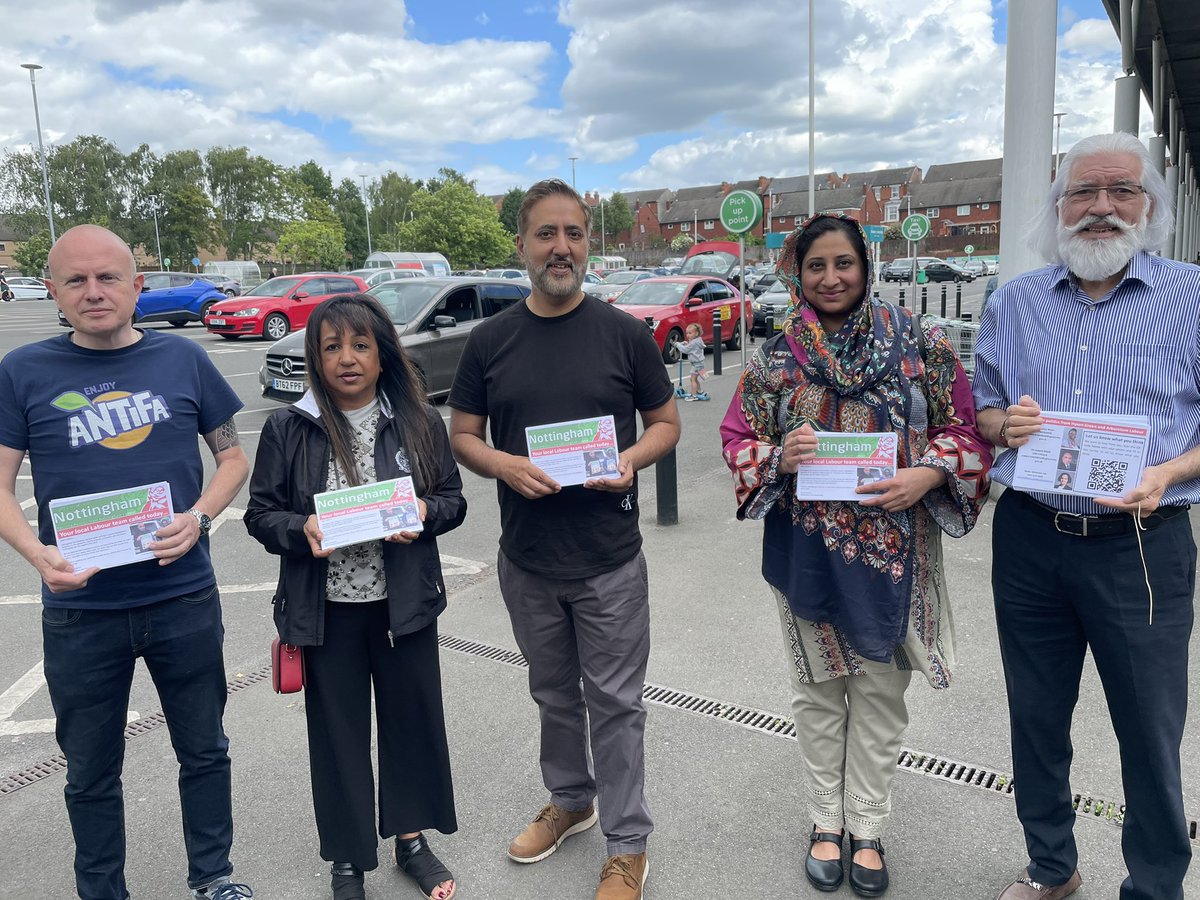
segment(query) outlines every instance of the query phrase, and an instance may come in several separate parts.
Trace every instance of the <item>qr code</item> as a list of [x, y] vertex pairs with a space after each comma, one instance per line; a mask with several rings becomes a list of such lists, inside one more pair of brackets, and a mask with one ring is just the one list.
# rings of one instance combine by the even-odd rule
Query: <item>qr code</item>
[[1087, 483], [1087, 491], [1121, 493], [1125, 492], [1125, 485], [1128, 469], [1128, 464], [1122, 461], [1106, 460], [1093, 458], [1091, 462]]

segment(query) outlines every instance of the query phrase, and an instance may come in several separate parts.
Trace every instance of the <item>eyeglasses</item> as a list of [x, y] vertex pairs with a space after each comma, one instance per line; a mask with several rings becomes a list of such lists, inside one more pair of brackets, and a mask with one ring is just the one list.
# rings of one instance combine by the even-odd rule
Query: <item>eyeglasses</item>
[[1074, 205], [1089, 205], [1096, 200], [1101, 192], [1106, 193], [1110, 201], [1115, 204], [1124, 204], [1135, 200], [1146, 192], [1142, 186], [1134, 184], [1120, 184], [1104, 186], [1084, 186], [1063, 191], [1062, 198], [1065, 202]]

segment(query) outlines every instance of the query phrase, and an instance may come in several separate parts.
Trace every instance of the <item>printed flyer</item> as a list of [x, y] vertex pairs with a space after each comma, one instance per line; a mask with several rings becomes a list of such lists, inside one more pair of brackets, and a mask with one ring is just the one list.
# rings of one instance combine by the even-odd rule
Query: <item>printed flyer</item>
[[866, 495], [855, 493], [857, 487], [894, 477], [896, 470], [897, 436], [893, 433], [840, 433], [816, 432], [818, 447], [815, 458], [799, 464], [796, 474], [796, 497], [802, 500], [840, 500], [859, 501], [866, 499]]
[[582, 484], [592, 478], [619, 478], [618, 457], [614, 418], [609, 416], [527, 427], [526, 435], [529, 458], [536, 466], [563, 486]]
[[56, 543], [61, 553], [78, 571], [95, 566], [103, 569], [154, 559], [152, 551], [155, 532], [173, 521], [174, 514], [169, 484], [165, 481], [136, 487], [52, 500], [49, 505]]
[[1042, 411], [1043, 427], [1018, 449], [1012, 487], [1029, 492], [1061, 493], [1093, 497], [1120, 497], [1139, 483], [1145, 463], [1150, 422], [1148, 417], [1069, 413]]
[[423, 528], [412, 478], [407, 476], [394, 479], [316, 494], [314, 498], [318, 526], [323, 535], [322, 549], [331, 549], [378, 539], [400, 531], [421, 532]]

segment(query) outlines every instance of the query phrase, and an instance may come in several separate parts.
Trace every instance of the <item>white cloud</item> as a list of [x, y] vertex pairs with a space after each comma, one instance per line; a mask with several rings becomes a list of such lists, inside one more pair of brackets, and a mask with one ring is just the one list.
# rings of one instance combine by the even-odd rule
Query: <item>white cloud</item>
[[1096, 56], [1109, 55], [1115, 50], [1119, 53], [1119, 40], [1110, 21], [1099, 19], [1082, 19], [1074, 23], [1059, 40], [1059, 51]]
[[480, 12], [475, 18], [476, 23], [481, 25], [485, 25], [489, 24], [490, 20], [489, 15], [485, 12]]

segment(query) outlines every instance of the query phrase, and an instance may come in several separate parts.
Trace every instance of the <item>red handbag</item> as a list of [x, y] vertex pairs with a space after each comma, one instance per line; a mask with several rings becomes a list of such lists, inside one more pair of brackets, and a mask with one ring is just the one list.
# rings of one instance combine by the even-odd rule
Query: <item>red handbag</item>
[[305, 680], [303, 652], [300, 646], [283, 643], [277, 636], [272, 643], [271, 657], [272, 667], [272, 684], [275, 693], [296, 693], [304, 687]]

